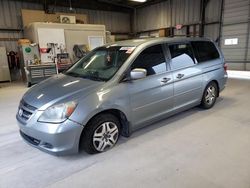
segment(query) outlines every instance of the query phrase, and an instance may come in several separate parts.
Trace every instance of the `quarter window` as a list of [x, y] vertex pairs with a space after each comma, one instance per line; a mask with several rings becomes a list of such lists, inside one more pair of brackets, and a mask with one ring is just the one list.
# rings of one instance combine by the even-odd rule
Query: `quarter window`
[[203, 62], [216, 59], [219, 58], [219, 54], [215, 46], [212, 42], [206, 41], [195, 41], [191, 43], [194, 49], [195, 55], [199, 63], [202, 62]]
[[162, 48], [162, 46], [160, 45], [157, 45], [150, 47], [141, 52], [141, 53], [136, 59], [133, 64], [132, 63], [131, 69], [138, 68], [143, 68], [147, 70], [147, 76], [161, 73], [166, 72], [166, 63]]
[[183, 68], [194, 65], [194, 59], [192, 49], [190, 44], [172, 44], [174, 45], [169, 45], [169, 48], [172, 60], [171, 63], [171, 68], [174, 70], [178, 69]]

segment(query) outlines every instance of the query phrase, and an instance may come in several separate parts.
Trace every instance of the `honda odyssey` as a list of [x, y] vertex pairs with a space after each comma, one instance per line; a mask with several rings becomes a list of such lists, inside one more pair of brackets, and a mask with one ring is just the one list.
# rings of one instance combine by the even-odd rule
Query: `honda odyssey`
[[20, 133], [26, 142], [44, 151], [54, 154], [68, 154], [77, 152], [82, 148], [87, 152], [92, 154], [110, 150], [117, 142], [120, 135], [128, 136], [137, 129], [169, 116], [196, 106], [206, 109], [213, 107], [220, 92], [224, 89], [227, 79], [226, 66], [223, 55], [214, 42], [203, 38], [153, 38], [151, 39], [139, 39], [117, 42], [96, 48], [63, 73], [54, 76], [34, 86], [25, 93], [21, 100], [16, 117], [20, 129]]

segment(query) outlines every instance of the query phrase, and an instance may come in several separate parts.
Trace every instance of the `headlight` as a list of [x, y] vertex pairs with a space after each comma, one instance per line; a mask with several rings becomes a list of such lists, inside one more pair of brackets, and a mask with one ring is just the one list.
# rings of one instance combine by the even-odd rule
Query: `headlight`
[[64, 103], [52, 106], [46, 109], [39, 118], [38, 121], [41, 122], [56, 123], [60, 123], [66, 120], [74, 111], [77, 105], [78, 104], [74, 101], [69, 102], [65, 103]]

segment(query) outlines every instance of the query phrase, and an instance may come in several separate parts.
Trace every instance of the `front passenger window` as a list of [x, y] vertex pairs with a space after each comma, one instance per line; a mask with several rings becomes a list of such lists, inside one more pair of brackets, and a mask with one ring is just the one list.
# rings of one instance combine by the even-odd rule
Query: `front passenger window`
[[131, 67], [131, 71], [132, 70], [135, 68], [142, 68], [147, 70], [147, 76], [161, 73], [166, 72], [166, 65], [165, 58], [163, 52], [162, 47], [160, 44], [148, 48], [141, 52], [140, 54], [133, 63]]

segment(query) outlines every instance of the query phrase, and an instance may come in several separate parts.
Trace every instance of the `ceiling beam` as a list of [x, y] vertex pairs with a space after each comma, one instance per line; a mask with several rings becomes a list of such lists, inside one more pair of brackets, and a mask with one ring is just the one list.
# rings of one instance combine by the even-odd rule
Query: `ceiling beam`
[[134, 7], [124, 4], [118, 3], [112, 1], [106, 0], [98, 0], [98, 2], [101, 2], [106, 3], [112, 5], [119, 6], [117, 7], [122, 7], [130, 9], [134, 9]]
[[[112, 4], [105, 2], [101, 2], [97, 0], [71, 0], [72, 4], [72, 8], [77, 9], [81, 9], [100, 10], [107, 11], [124, 12], [128, 12], [128, 13], [132, 10], [128, 7], [116, 4]], [[70, 7], [69, 0], [28, 0], [11, 0], [14, 1], [18, 1], [25, 2], [42, 4], [45, 9], [45, 6], [48, 10], [48, 7], [53, 7], [55, 4], [56, 1], [56, 6], [57, 6]], [[55, 9], [56, 11], [56, 7], [55, 6]]]
[[135, 6], [136, 8], [140, 8], [152, 5], [163, 2], [167, 1], [169, 0], [153, 0], [146, 2], [140, 5]]

